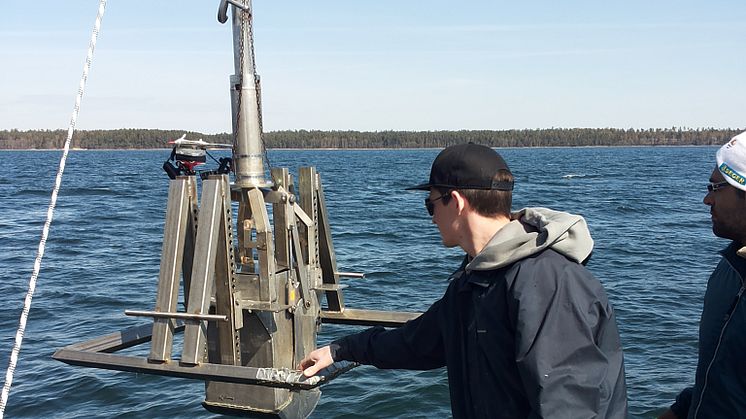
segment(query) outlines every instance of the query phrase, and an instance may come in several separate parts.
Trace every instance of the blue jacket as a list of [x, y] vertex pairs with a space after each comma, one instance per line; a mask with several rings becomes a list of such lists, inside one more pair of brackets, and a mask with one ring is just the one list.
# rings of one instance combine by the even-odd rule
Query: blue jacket
[[746, 298], [743, 293], [746, 288], [746, 260], [735, 253], [741, 247], [734, 241], [722, 253], [723, 257], [709, 279], [700, 323], [699, 342], [699, 355], [694, 386], [682, 391], [671, 408], [679, 418], [746, 418]]
[[353, 361], [385, 368], [430, 369], [447, 366], [452, 412], [454, 418], [622, 418], [627, 416], [627, 406], [623, 356], [613, 310], [600, 282], [579, 262], [588, 256], [593, 245], [583, 219], [544, 209], [528, 209], [514, 215], [515, 220], [501, 229], [474, 259], [466, 257], [462, 265], [451, 277], [451, 282], [444, 296], [419, 317], [396, 329], [388, 330], [378, 327], [340, 339], [333, 344], [333, 359]]

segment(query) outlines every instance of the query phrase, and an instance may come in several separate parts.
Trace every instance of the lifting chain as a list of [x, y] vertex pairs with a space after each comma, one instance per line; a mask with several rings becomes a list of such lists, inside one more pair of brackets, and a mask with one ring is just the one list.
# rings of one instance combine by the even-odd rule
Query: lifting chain
[[[252, 21], [249, 21], [249, 36], [251, 52], [251, 61], [254, 66], [254, 71], [253, 75], [255, 87], [257, 107], [258, 107], [258, 114], [260, 137], [265, 161], [267, 166], [267, 170], [271, 172], [271, 166], [264, 137], [261, 93], [260, 78], [256, 70], [257, 65], [255, 59], [253, 31], [253, 25]], [[240, 53], [243, 54], [243, 48]], [[253, 18], [250, 15], [249, 19]], [[242, 20], [242, 26], [243, 24], [243, 18]]]
[[243, 35], [245, 22], [245, 14], [243, 10], [236, 7], [233, 8], [234, 13], [241, 13], [241, 35], [239, 39], [239, 56], [240, 54], [239, 65], [238, 84], [232, 87], [237, 90], [237, 100], [235, 121], [235, 125], [233, 128], [233, 144], [232, 155], [237, 156], [236, 146], [238, 143], [238, 133], [240, 125], [242, 94], [241, 87], [243, 83], [244, 61], [243, 63], [244, 55], [244, 39]]

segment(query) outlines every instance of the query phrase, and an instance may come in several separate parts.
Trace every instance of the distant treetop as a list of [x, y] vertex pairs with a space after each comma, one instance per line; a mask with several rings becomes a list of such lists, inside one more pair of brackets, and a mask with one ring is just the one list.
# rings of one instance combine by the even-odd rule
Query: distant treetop
[[[720, 145], [743, 130], [740, 129], [718, 129], [712, 128], [688, 129], [672, 127], [660, 129], [566, 128], [508, 130], [414, 131], [378, 131], [374, 132], [297, 130], [266, 132], [264, 138], [268, 148], [432, 148], [440, 148], [459, 143], [472, 142], [495, 147], [605, 146], [700, 145]], [[169, 148], [168, 141], [175, 139], [186, 133], [187, 138], [221, 143], [232, 142], [231, 134], [205, 134], [187, 131], [144, 129], [118, 129], [114, 130], [82, 130], [75, 133], [72, 143], [72, 148], [93, 149], [146, 149]], [[37, 130], [21, 131], [13, 129], [0, 131], [0, 149], [61, 149], [68, 133], [64, 130]]]

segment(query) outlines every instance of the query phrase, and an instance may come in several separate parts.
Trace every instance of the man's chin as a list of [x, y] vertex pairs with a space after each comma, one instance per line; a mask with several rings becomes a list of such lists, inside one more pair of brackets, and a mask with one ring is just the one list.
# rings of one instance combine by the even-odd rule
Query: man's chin
[[455, 243], [451, 243], [444, 241], [442, 241], [443, 246], [447, 248], [452, 248], [457, 246], [457, 244]]
[[733, 234], [730, 233], [727, 229], [723, 229], [723, 228], [714, 223], [713, 222], [712, 230], [714, 235], [721, 238], [733, 240], [735, 239]]

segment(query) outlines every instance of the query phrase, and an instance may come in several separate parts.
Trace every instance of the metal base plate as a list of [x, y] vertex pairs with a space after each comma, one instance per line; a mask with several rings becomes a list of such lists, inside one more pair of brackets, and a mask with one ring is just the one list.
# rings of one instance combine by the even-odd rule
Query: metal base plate
[[[152, 326], [150, 324], [129, 329], [81, 343], [68, 346], [55, 352], [53, 358], [71, 365], [185, 378], [209, 381], [216, 381], [284, 388], [295, 390], [311, 390], [335, 378], [339, 375], [357, 366], [357, 364], [348, 362], [339, 362], [320, 372], [315, 376], [306, 378], [302, 372], [288, 369], [263, 368], [205, 363], [194, 365], [182, 364], [177, 360], [156, 363], [150, 362], [148, 358], [114, 354], [114, 352], [150, 341]], [[182, 326], [176, 329], [178, 333], [183, 330]]]

